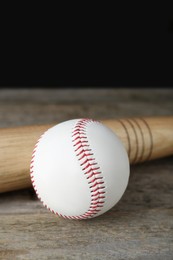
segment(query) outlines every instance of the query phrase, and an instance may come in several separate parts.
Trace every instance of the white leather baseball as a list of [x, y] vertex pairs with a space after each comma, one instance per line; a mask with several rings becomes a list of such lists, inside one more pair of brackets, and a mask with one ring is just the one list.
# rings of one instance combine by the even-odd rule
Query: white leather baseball
[[49, 129], [41, 136], [36, 145], [33, 152], [31, 164], [31, 179], [35, 190], [38, 197], [48, 209], [56, 214], [65, 218], [76, 219], [84, 219], [99, 216], [114, 206], [121, 198], [127, 186], [129, 177], [129, 162], [127, 154], [123, 145], [116, 135], [108, 128], [99, 122], [88, 119], [74, 119], [59, 124]]

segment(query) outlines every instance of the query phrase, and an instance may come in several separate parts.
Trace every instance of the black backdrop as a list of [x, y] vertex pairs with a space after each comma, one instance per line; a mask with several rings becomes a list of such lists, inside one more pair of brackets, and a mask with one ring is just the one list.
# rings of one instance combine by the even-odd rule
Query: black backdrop
[[173, 89], [173, 79], [169, 79], [169, 80], [166, 78], [161, 80], [157, 79], [158, 80], [154, 79], [147, 80], [142, 78], [140, 79], [134, 79], [118, 80], [114, 79], [110, 80], [111, 79], [103, 80], [96, 80], [92, 79], [84, 80], [75, 79], [71, 80], [66, 80], [68, 79], [61, 80], [54, 78], [55, 79], [41, 80], [31, 80], [33, 79], [25, 80], [21, 80], [17, 79], [13, 80], [0, 81], [0, 87], [2, 88], [11, 87], [9, 88], [15, 87], [13, 88], [24, 87], [30, 87], [35, 88], [50, 87], [54, 88], [61, 87], [117, 87], [115, 88], [124, 87], [133, 87], [137, 88], [144, 87], [158, 87], [168, 87]]
[[42, 49], [42, 44], [33, 53], [28, 46], [23, 51], [15, 49], [8, 55], [10, 48], [6, 52], [3, 48], [5, 55], [6, 65], [1, 61], [2, 67], [0, 74], [0, 87], [21, 87], [25, 86], [36, 87], [62, 87], [77, 86], [81, 87], [94, 86], [128, 87], [137, 87], [141, 86], [150, 87], [158, 87], [173, 86], [173, 16], [168, 14], [153, 12], [150, 19], [147, 14], [131, 22], [131, 17], [114, 23], [107, 33], [108, 27], [104, 30], [102, 37], [94, 35], [86, 36], [80, 39], [79, 44], [76, 46], [77, 39], [72, 34], [68, 41], [68, 45], [64, 47], [64, 41], [59, 47], [56, 42], [54, 47], [50, 41], [51, 48], [49, 47]]

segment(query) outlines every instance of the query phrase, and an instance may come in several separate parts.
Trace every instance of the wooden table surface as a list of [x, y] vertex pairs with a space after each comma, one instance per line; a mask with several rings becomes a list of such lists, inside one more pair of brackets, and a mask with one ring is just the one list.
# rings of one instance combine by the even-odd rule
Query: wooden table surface
[[[0, 259], [28, 259], [40, 260], [45, 259], [99, 259], [120, 259], [173, 260], [173, 157], [170, 157], [142, 164], [131, 166], [131, 174], [128, 187], [122, 199], [115, 207], [105, 214], [94, 219], [82, 221], [68, 220], [59, 218], [46, 210], [36, 198], [33, 190], [29, 189], [0, 194]], [[90, 117], [97, 119], [117, 118], [131, 116], [142, 116], [173, 115], [173, 89], [113, 89], [107, 88], [41, 89], [27, 89], [0, 89], [0, 127], [8, 127], [20, 125], [55, 123], [73, 118]]]

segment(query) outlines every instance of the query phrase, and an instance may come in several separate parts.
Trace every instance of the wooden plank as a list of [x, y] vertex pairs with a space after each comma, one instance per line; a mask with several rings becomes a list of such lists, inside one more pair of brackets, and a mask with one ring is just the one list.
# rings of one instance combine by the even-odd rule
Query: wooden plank
[[173, 91], [169, 89], [119, 89], [100, 88], [95, 89], [89, 88], [83, 89], [24, 89], [16, 90], [12, 89], [0, 89], [0, 127], [5, 127], [21, 125], [40, 124], [56, 123], [57, 122], [75, 118], [85, 117], [97, 119], [101, 119], [116, 118], [132, 116], [146, 116], [169, 115], [173, 115]]
[[48, 213], [36, 214], [24, 214], [8, 215], [8, 227], [7, 224], [6, 216], [1, 215], [1, 236], [3, 236], [3, 240], [0, 246], [4, 248], [0, 252], [1, 259], [10, 259], [9, 256], [13, 259], [154, 259], [171, 259], [173, 252], [172, 232], [169, 225], [173, 225], [173, 217], [168, 224], [167, 217], [173, 213], [172, 209], [149, 209], [144, 211], [120, 212], [112, 211], [98, 218], [87, 221], [76, 221], [60, 219], [53, 215]]

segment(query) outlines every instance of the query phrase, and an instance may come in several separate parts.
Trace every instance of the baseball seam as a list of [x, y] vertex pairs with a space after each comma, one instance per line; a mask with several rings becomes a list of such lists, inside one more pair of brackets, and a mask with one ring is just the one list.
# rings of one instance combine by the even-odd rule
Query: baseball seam
[[94, 155], [89, 143], [86, 132], [87, 127], [88, 123], [97, 122], [90, 119], [82, 119], [77, 122], [77, 123], [74, 128], [72, 134], [72, 140], [76, 155], [77, 158], [80, 163], [81, 168], [83, 173], [86, 177], [90, 190], [91, 195], [91, 199], [90, 206], [87, 212], [84, 213], [84, 214], [77, 217], [79, 219], [91, 218], [92, 217], [98, 213], [104, 205], [105, 199], [105, 187], [103, 178], [101, 172], [100, 168], [94, 157]]
[[42, 134], [36, 144], [33, 151], [32, 156], [30, 167], [31, 182], [39, 200], [42, 202], [45, 207], [53, 213], [64, 218], [73, 219], [85, 219], [94, 217], [95, 215], [99, 213], [104, 205], [105, 199], [105, 185], [100, 168], [94, 157], [94, 155], [89, 143], [89, 141], [86, 133], [87, 125], [93, 122], [97, 122], [90, 119], [79, 119], [78, 121], [72, 130], [72, 144], [74, 148], [74, 151], [79, 162], [82, 172], [86, 177], [89, 186], [91, 197], [90, 205], [88, 210], [84, 214], [77, 216], [71, 216], [63, 215], [53, 210], [47, 205], [42, 200], [38, 192], [34, 179], [34, 161], [36, 152], [40, 141], [44, 135], [47, 131]]

